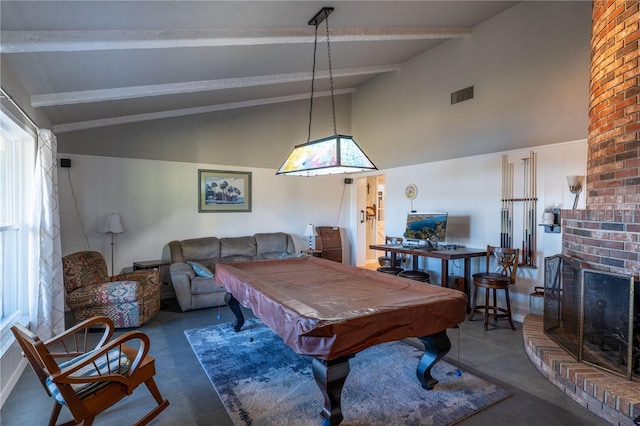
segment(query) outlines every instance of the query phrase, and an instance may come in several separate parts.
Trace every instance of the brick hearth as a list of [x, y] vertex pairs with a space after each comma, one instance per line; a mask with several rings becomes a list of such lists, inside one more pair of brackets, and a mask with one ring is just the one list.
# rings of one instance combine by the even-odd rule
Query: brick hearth
[[543, 317], [535, 315], [527, 315], [523, 323], [523, 335], [525, 351], [536, 368], [552, 383], [576, 402], [613, 425], [627, 426], [633, 424], [633, 418], [640, 416], [640, 383], [631, 381], [609, 372], [578, 362], [570, 355], [543, 333]]

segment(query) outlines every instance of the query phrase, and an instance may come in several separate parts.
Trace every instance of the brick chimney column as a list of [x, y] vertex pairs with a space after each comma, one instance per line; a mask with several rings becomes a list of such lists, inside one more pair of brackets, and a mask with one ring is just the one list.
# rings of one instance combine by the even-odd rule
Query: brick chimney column
[[590, 210], [638, 210], [640, 206], [640, 49], [640, 1], [597, 1], [593, 2], [592, 23], [588, 149], [586, 207]]
[[638, 276], [640, 272], [640, 48], [640, 0], [594, 0], [593, 4], [592, 23], [590, 85], [586, 203], [586, 210], [562, 210], [562, 253], [581, 260], [596, 269]]

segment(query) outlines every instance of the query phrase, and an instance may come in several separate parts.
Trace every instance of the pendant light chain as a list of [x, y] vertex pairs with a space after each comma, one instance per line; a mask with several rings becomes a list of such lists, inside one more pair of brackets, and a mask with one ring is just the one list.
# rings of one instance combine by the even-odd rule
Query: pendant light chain
[[313, 54], [313, 64], [312, 71], [311, 90], [310, 105], [309, 114], [309, 120], [308, 133], [307, 144], [310, 140], [311, 131], [312, 115], [313, 105], [314, 89], [315, 75], [316, 61], [317, 41], [317, 37], [318, 25], [315, 25], [314, 51]]
[[332, 69], [332, 65], [330, 45], [329, 32], [329, 26], [328, 19], [329, 13], [325, 10], [326, 35], [327, 40], [328, 62], [329, 66], [330, 88], [332, 106], [333, 126], [334, 131], [334, 135], [337, 135], [336, 117], [335, 108], [334, 91]]
[[[280, 175], [315, 176], [342, 173], [353, 173], [378, 169], [358, 146], [352, 136], [339, 135], [337, 131], [336, 110], [335, 104], [333, 72], [328, 17], [335, 9], [331, 7], [324, 7], [306, 23], [315, 27], [313, 59], [309, 113], [308, 133], [307, 142], [296, 146], [275, 174]], [[321, 22], [325, 20], [331, 103], [334, 134], [331, 136], [311, 141], [311, 136], [316, 72], [318, 40], [318, 33]]]

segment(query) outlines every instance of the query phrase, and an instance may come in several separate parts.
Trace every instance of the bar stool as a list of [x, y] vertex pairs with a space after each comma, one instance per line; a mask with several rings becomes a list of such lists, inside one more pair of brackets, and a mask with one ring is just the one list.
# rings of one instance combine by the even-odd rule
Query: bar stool
[[377, 267], [376, 271], [394, 275], [397, 275], [404, 270], [398, 267], [387, 266]]
[[416, 270], [404, 270], [400, 272], [399, 271], [398, 276], [408, 278], [417, 281], [430, 283], [430, 276], [427, 272]]
[[[400, 267], [401, 263], [402, 263], [403, 257], [398, 257], [396, 254], [396, 264], [394, 265], [391, 264], [393, 256], [391, 252], [385, 252], [383, 256], [378, 257], [378, 260], [381, 267]], [[392, 244], [402, 244], [404, 238], [385, 236], [385, 245]]]
[[[486, 272], [473, 274], [474, 290], [471, 311], [469, 318], [470, 322], [476, 313], [480, 314], [484, 316], [484, 330], [488, 331], [488, 320], [490, 316], [495, 319], [502, 318], [507, 318], [513, 331], [515, 328], [512, 319], [509, 290], [509, 285], [515, 284], [519, 253], [519, 249], [495, 247], [487, 245]], [[485, 288], [485, 301], [484, 305], [476, 306], [476, 299], [479, 287]], [[506, 300], [506, 307], [498, 306], [496, 292], [503, 289]], [[497, 263], [496, 272], [489, 272], [491, 255], [495, 256]], [[492, 305], [490, 305], [490, 292], [493, 296]]]

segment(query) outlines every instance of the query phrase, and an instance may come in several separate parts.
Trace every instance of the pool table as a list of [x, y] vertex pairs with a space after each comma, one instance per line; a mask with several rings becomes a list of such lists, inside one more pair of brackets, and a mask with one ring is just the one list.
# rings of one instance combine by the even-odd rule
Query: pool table
[[321, 414], [325, 425], [338, 425], [343, 419], [340, 402], [343, 385], [349, 372], [349, 359], [365, 348], [378, 344], [413, 337], [419, 338], [425, 344], [425, 352], [417, 368], [418, 379], [426, 390], [432, 389], [438, 381], [430, 376], [430, 370], [452, 347], [445, 331], [465, 320], [467, 296], [459, 291], [338, 263], [311, 256], [296, 258], [242, 262], [221, 262], [216, 265], [215, 280], [228, 291], [227, 301], [236, 318], [234, 325], [236, 332], [241, 330], [244, 320], [240, 305], [248, 308], [278, 335], [298, 354], [311, 356], [314, 378], [324, 396], [325, 403]]

